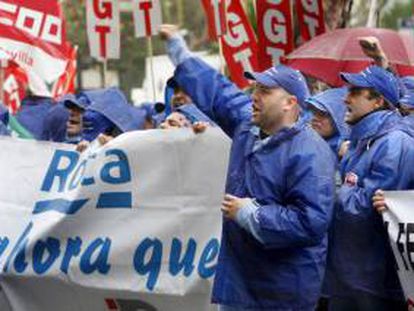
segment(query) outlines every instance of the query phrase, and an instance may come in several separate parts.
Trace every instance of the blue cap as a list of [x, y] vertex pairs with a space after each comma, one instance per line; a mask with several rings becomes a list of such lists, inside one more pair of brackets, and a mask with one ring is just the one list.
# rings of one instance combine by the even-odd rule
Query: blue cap
[[244, 75], [248, 80], [254, 80], [259, 83], [267, 87], [273, 88], [278, 87], [282, 88], [286, 91], [292, 95], [296, 96], [301, 107], [304, 108], [306, 107], [305, 102], [306, 98], [310, 96], [310, 93], [304, 77], [299, 71], [283, 65], [278, 65], [263, 72], [245, 72]]
[[353, 86], [365, 88], [372, 88], [382, 95], [389, 103], [395, 106], [398, 106], [400, 95], [400, 85], [398, 79], [390, 72], [378, 66], [369, 66], [364, 70], [359, 73], [355, 74], [351, 73], [340, 73], [341, 78], [347, 83]]
[[70, 109], [74, 107], [78, 108], [82, 110], [86, 110], [87, 107], [91, 102], [87, 96], [87, 92], [82, 92], [76, 95], [72, 94], [70, 94], [64, 95], [59, 102], [63, 102], [64, 106], [68, 109]]

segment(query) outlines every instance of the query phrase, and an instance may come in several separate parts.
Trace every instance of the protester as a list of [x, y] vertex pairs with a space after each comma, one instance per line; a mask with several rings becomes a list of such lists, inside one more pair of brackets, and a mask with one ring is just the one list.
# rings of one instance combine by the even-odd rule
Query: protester
[[[334, 189], [334, 157], [327, 145], [299, 116], [300, 104], [304, 104], [309, 93], [303, 77], [300, 73], [285, 66], [279, 66], [262, 73], [252, 73], [247, 76], [257, 82], [251, 99], [223, 76], [200, 60], [192, 56], [179, 63], [175, 73], [175, 79], [200, 109], [226, 131], [233, 139], [225, 197], [222, 208], [224, 217], [222, 242], [213, 290], [213, 302], [220, 304], [222, 310], [256, 310], [261, 309], [284, 310], [288, 309], [303, 310], [313, 310], [319, 296], [325, 262], [327, 228], [331, 218]], [[164, 27], [161, 31], [168, 41], [180, 40], [172, 27]], [[309, 191], [308, 186], [313, 184], [313, 190]]]
[[66, 136], [65, 143], [78, 144], [81, 140], [81, 136], [83, 127], [82, 120], [82, 116], [87, 107], [91, 102], [86, 92], [82, 92], [77, 95], [69, 94], [64, 97], [62, 101], [69, 112], [69, 118], [66, 124]]
[[312, 128], [322, 136], [327, 142], [336, 156], [342, 156], [344, 144], [347, 144], [347, 140], [349, 137], [349, 128], [345, 122], [345, 116], [346, 108], [344, 104], [344, 100], [347, 92], [347, 88], [340, 88], [336, 89], [330, 89], [309, 98], [307, 100], [309, 108], [313, 113], [311, 124]]
[[414, 140], [399, 125], [401, 117], [394, 107], [398, 104], [400, 91], [398, 79], [391, 73], [377, 66], [371, 66], [358, 74], [341, 73], [342, 79], [349, 84], [349, 92], [345, 101], [347, 108], [345, 120], [351, 126], [350, 149], [341, 162], [340, 169], [343, 183], [338, 193], [338, 202], [331, 235], [328, 260], [327, 279], [327, 291], [330, 296], [330, 310], [407, 310], [404, 298], [394, 265], [394, 260], [382, 220], [372, 206], [371, 199], [377, 189], [394, 190], [404, 190], [412, 186], [413, 175], [405, 167], [406, 163], [410, 163], [414, 157]]

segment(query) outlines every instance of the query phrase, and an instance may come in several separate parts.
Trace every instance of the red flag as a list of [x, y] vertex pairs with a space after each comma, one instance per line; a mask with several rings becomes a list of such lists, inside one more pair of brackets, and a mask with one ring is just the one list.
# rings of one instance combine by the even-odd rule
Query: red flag
[[26, 90], [28, 86], [28, 78], [24, 70], [15, 63], [16, 62], [9, 61], [7, 66], [4, 72], [3, 95], [4, 104], [8, 107], [9, 111], [13, 114], [17, 113], [21, 105], [21, 103], [26, 94]]
[[300, 29], [300, 33], [303, 41], [305, 42], [311, 39], [316, 36], [325, 32], [325, 26], [323, 10], [323, 5], [322, 0], [298, 0], [297, 3], [297, 10], [298, 18]]
[[219, 37], [227, 33], [227, 0], [202, 0], [203, 7], [205, 11], [208, 23], [208, 28], [210, 40], [217, 41]]
[[232, 0], [227, 9], [227, 34], [221, 37], [220, 38], [223, 48], [224, 57], [228, 66], [231, 78], [241, 89], [249, 85], [248, 81], [243, 76], [245, 71], [258, 71], [257, 52], [257, 43], [254, 32], [242, 7], [240, 0]]
[[291, 52], [294, 48], [294, 40], [290, 0], [283, 0], [278, 2], [272, 3], [265, 1], [257, 1], [257, 14], [258, 44], [258, 57], [260, 60], [259, 65], [261, 71], [265, 70], [279, 63], [281, 57]]
[[[70, 46], [66, 40], [65, 25], [59, 1], [17, 0], [1, 0], [0, 11], [0, 52], [3, 58], [6, 58], [15, 62], [27, 72], [30, 82], [33, 76], [40, 77], [42, 81], [49, 83], [53, 82], [65, 71], [68, 56], [70, 51]], [[29, 83], [34, 86], [38, 81], [35, 83]], [[36, 89], [31, 90], [36, 93]]]
[[72, 48], [70, 59], [68, 61], [67, 66], [65, 71], [53, 86], [52, 96], [56, 99], [66, 94], [71, 93], [75, 93], [75, 83], [77, 67], [77, 48]]

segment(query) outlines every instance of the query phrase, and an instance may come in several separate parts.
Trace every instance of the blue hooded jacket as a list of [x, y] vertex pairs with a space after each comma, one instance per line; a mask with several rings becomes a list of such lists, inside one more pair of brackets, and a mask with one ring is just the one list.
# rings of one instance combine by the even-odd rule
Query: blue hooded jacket
[[36, 140], [41, 140], [42, 138], [44, 124], [44, 120], [48, 114], [49, 111], [53, 106], [55, 102], [52, 98], [40, 97], [34, 96], [30, 96], [25, 98], [22, 102], [21, 108], [16, 117], [17, 121], [26, 129], [31, 133]]
[[334, 135], [326, 140], [333, 152], [337, 155], [341, 146], [342, 142], [348, 139], [350, 130], [348, 126], [345, 122], [346, 105], [344, 103], [345, 97], [347, 93], [347, 88], [337, 88], [333, 89], [330, 89], [313, 96], [308, 99], [307, 102], [310, 106], [312, 106], [321, 111], [328, 113], [332, 120], [336, 131]]
[[67, 124], [69, 117], [69, 113], [68, 111], [62, 102], [61, 102], [50, 108], [44, 119], [42, 134], [40, 138], [42, 140], [57, 142], [65, 142], [66, 138], [66, 132]]
[[233, 139], [227, 178], [226, 192], [237, 196], [254, 198], [258, 207], [256, 215], [259, 226], [256, 233], [260, 236], [261, 242], [235, 221], [224, 219], [220, 253], [216, 272], [212, 299], [214, 303], [242, 308], [278, 310], [313, 310], [320, 293], [320, 289], [324, 273], [327, 237], [327, 230], [333, 210], [335, 158], [327, 145], [303, 120], [299, 120], [292, 128], [286, 128], [262, 141], [257, 138], [258, 128], [251, 124], [251, 99], [226, 78], [197, 58], [190, 58], [177, 67], [175, 77], [178, 82], [191, 97], [201, 110], [226, 131]]
[[372, 205], [372, 196], [377, 189], [392, 190], [399, 190], [414, 189], [414, 176], [412, 163], [414, 159], [414, 140], [401, 122], [401, 117], [396, 111], [378, 111], [368, 115], [352, 127], [350, 139], [351, 143], [349, 151], [341, 162], [340, 168], [343, 184], [339, 190], [337, 207], [332, 229], [326, 284], [327, 294], [340, 297], [350, 297], [356, 290], [387, 299], [404, 299], [394, 264], [394, 260], [382, 218], [374, 209]]
[[90, 101], [83, 116], [84, 126], [82, 135], [83, 139], [90, 141], [94, 140], [99, 134], [104, 133], [109, 130], [112, 130], [116, 127], [122, 133], [139, 129], [142, 125], [145, 117], [143, 113], [129, 104], [122, 91], [113, 87], [100, 90], [90, 91], [87, 94]]

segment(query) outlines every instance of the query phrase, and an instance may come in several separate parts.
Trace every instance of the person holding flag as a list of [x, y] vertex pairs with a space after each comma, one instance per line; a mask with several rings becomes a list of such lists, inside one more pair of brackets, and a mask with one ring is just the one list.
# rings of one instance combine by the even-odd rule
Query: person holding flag
[[[186, 58], [176, 69], [175, 79], [201, 110], [220, 126], [233, 140], [227, 179], [226, 192], [222, 207], [224, 219], [221, 246], [211, 301], [220, 305], [221, 310], [314, 310], [319, 297], [324, 273], [328, 229], [333, 211], [335, 158], [329, 147], [317, 133], [309, 127], [300, 115], [301, 108], [309, 94], [304, 77], [296, 70], [280, 65], [261, 73], [247, 73], [246, 77], [256, 82], [251, 99], [224, 76], [194, 56]], [[177, 33], [164, 28], [161, 33], [168, 40], [173, 39]]]

